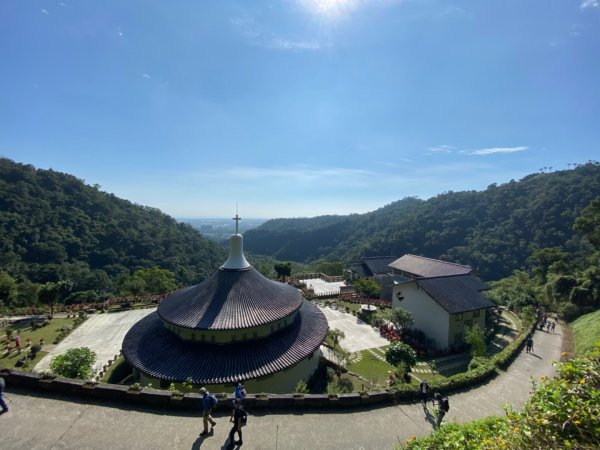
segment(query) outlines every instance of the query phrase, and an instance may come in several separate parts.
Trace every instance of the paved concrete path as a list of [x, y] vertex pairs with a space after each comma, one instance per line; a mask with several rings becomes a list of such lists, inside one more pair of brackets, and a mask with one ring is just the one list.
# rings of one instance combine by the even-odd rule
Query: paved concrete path
[[381, 337], [379, 331], [375, 329], [370, 325], [350, 314], [326, 307], [320, 307], [320, 309], [326, 316], [330, 329], [339, 329], [344, 332], [345, 338], [341, 340], [340, 345], [345, 349], [351, 352], [355, 352], [367, 349], [381, 347], [390, 344], [385, 338]]
[[[60, 398], [47, 398], [21, 391], [11, 391], [9, 386], [7, 395], [10, 411], [0, 417], [0, 447], [9, 449], [220, 449], [224, 447], [230, 427], [227, 417], [218, 417], [214, 434], [200, 439], [201, 419], [198, 414], [183, 414], [165, 410], [135, 409], [120, 405], [91, 404]], [[406, 404], [376, 409], [343, 411], [338, 413], [300, 412], [296, 411], [269, 413], [251, 411], [248, 426], [244, 428], [244, 449], [389, 449], [413, 435], [422, 436], [431, 432], [433, 428], [420, 404]], [[470, 391], [450, 396], [450, 410], [446, 420], [463, 422], [491, 415], [503, 415], [503, 405], [509, 403], [518, 408], [531, 393], [531, 378], [538, 380], [540, 376], [554, 376], [552, 361], [559, 359], [562, 336], [559, 327], [557, 335], [538, 331], [534, 336], [535, 354], [522, 352], [508, 370], [489, 382]]]
[[57, 345], [35, 366], [35, 371], [40, 372], [48, 371], [51, 360], [54, 356], [61, 354], [72, 348], [87, 347], [97, 354], [94, 370], [96, 372], [111, 359], [120, 352], [124, 336], [135, 323], [156, 310], [156, 308], [151, 308], [111, 313], [90, 315], [88, 319]]

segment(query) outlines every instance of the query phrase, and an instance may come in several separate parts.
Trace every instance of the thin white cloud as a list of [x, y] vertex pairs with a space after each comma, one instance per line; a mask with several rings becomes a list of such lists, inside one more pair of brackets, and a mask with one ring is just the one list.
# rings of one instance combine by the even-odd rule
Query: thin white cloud
[[50, 14], [49, 13], [49, 11], [45, 9], [41, 9], [41, 12], [46, 15]]
[[59, 2], [59, 6], [63, 7], [67, 7], [67, 4], [63, 2]]
[[296, 41], [284, 39], [277, 38], [272, 40], [266, 45], [276, 49], [283, 50], [319, 50], [322, 46], [316, 41]]
[[530, 147], [524, 146], [518, 146], [516, 147], [501, 147], [485, 148], [476, 150], [469, 153], [472, 155], [478, 155], [483, 156], [500, 153], [511, 153], [525, 151]]
[[146, 79], [151, 79], [151, 76], [147, 73], [142, 73], [141, 76]]
[[453, 153], [454, 151], [454, 147], [447, 145], [443, 144], [438, 146], [429, 148], [428, 151], [432, 153]]
[[120, 26], [119, 26], [117, 30], [118, 35], [121, 37], [123, 36], [123, 33]]
[[315, 40], [295, 39], [289, 39], [278, 35], [267, 30], [257, 21], [253, 17], [237, 17], [230, 19], [230, 23], [233, 29], [247, 42], [252, 45], [264, 48], [285, 51], [313, 51], [321, 49], [321, 45], [319, 41]]
[[600, 8], [600, 0], [582, 0], [580, 7], [581, 9], [594, 8]]

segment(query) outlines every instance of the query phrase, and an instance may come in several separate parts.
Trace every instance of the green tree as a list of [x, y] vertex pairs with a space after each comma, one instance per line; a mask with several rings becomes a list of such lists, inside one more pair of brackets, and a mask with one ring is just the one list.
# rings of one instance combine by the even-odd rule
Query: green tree
[[274, 268], [277, 274], [278, 279], [285, 281], [286, 277], [290, 277], [292, 270], [291, 263], [289, 262], [285, 262], [287, 263], [278, 263], [274, 265]]
[[379, 284], [375, 281], [371, 279], [367, 278], [359, 278], [352, 283], [353, 288], [358, 294], [367, 298], [379, 298], [381, 292], [381, 288]]
[[149, 269], [139, 269], [134, 272], [133, 277], [142, 279], [144, 283], [144, 292], [151, 294], [165, 294], [174, 291], [177, 286], [175, 279], [175, 274], [168, 270], [157, 267], [154, 267]]
[[339, 347], [340, 345], [341, 340], [345, 338], [345, 334], [342, 330], [329, 328], [327, 332], [327, 341], [329, 341], [334, 349]]
[[41, 286], [38, 292], [38, 298], [41, 303], [50, 305], [50, 314], [54, 314], [54, 307], [55, 303], [61, 300], [62, 296], [68, 292], [72, 289], [73, 285], [70, 281], [61, 280], [57, 282], [48, 282]]
[[484, 331], [477, 324], [472, 327], [465, 329], [465, 341], [470, 345], [471, 355], [473, 358], [478, 357], [482, 357], [486, 356], [487, 352], [485, 341]]
[[589, 241], [596, 249], [600, 249], [600, 196], [596, 196], [586, 208], [585, 207], [575, 221], [574, 229], [587, 237]]
[[534, 251], [530, 259], [530, 260], [536, 264], [533, 267], [533, 272], [540, 277], [542, 283], [546, 282], [548, 272], [553, 268], [564, 267], [568, 265], [572, 258], [572, 255], [557, 248], [545, 248]]
[[412, 314], [408, 311], [401, 307], [397, 307], [392, 309], [391, 311], [387, 313], [387, 319], [391, 321], [397, 328], [403, 332], [411, 326], [413, 322]]
[[6, 305], [11, 305], [18, 295], [18, 291], [17, 282], [8, 274], [4, 272], [0, 272], [0, 301]]
[[341, 347], [342, 346], [337, 346], [331, 350], [331, 354], [336, 364], [336, 373], [338, 377], [338, 380], [342, 380], [341, 379], [343, 369], [350, 361], [352, 354], [351, 352]]
[[386, 351], [385, 356], [386, 361], [393, 366], [397, 366], [402, 360], [406, 365], [408, 373], [416, 363], [416, 352], [408, 345], [404, 343], [400, 342], [396, 342], [391, 344]]
[[68, 350], [63, 354], [54, 357], [50, 364], [51, 371], [57, 375], [69, 378], [87, 379], [91, 378], [93, 365], [96, 359], [96, 354], [87, 347], [81, 347], [79, 348], [73, 348]]
[[342, 276], [345, 266], [344, 262], [340, 261], [322, 261], [317, 264], [315, 268], [316, 272], [325, 274], [331, 276]]
[[121, 292], [133, 295], [134, 300], [145, 292], [146, 292], [146, 284], [143, 278], [136, 276], [127, 276], [122, 280], [121, 285]]

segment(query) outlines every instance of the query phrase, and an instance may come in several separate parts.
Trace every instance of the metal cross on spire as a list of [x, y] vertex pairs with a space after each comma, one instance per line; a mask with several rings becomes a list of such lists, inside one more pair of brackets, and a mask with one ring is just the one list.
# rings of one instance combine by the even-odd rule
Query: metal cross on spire
[[236, 203], [236, 215], [233, 219], [235, 222], [236, 220], [236, 234], [239, 234], [239, 221], [242, 220], [240, 216], [239, 218], [237, 205]]

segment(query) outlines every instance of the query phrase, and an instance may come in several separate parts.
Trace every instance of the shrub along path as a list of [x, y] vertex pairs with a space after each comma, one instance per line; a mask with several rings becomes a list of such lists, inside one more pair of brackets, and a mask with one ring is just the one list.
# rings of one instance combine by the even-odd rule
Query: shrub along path
[[[230, 426], [227, 416], [218, 417], [214, 434], [202, 439], [198, 436], [202, 427], [200, 413], [188, 414], [156, 409], [142, 409], [86, 403], [59, 398], [46, 398], [24, 392], [14, 392], [9, 389], [8, 393], [10, 412], [0, 416], [0, 437], [3, 448], [18, 449], [91, 449], [101, 448], [122, 449], [221, 449], [225, 443]], [[415, 403], [368, 410], [342, 410], [338, 413], [301, 412], [297, 411], [266, 413], [251, 410], [248, 425], [244, 429], [244, 449], [388, 449], [414, 435], [422, 436], [431, 432], [433, 428], [420, 404]], [[482, 386], [450, 396], [450, 410], [445, 420], [463, 422], [487, 416], [504, 414], [502, 407], [507, 403], [519, 408], [531, 392], [531, 379], [554, 375], [552, 361], [559, 359], [562, 337], [561, 330], [558, 326], [556, 335], [538, 331], [534, 334], [534, 354], [521, 352], [507, 371]]]

